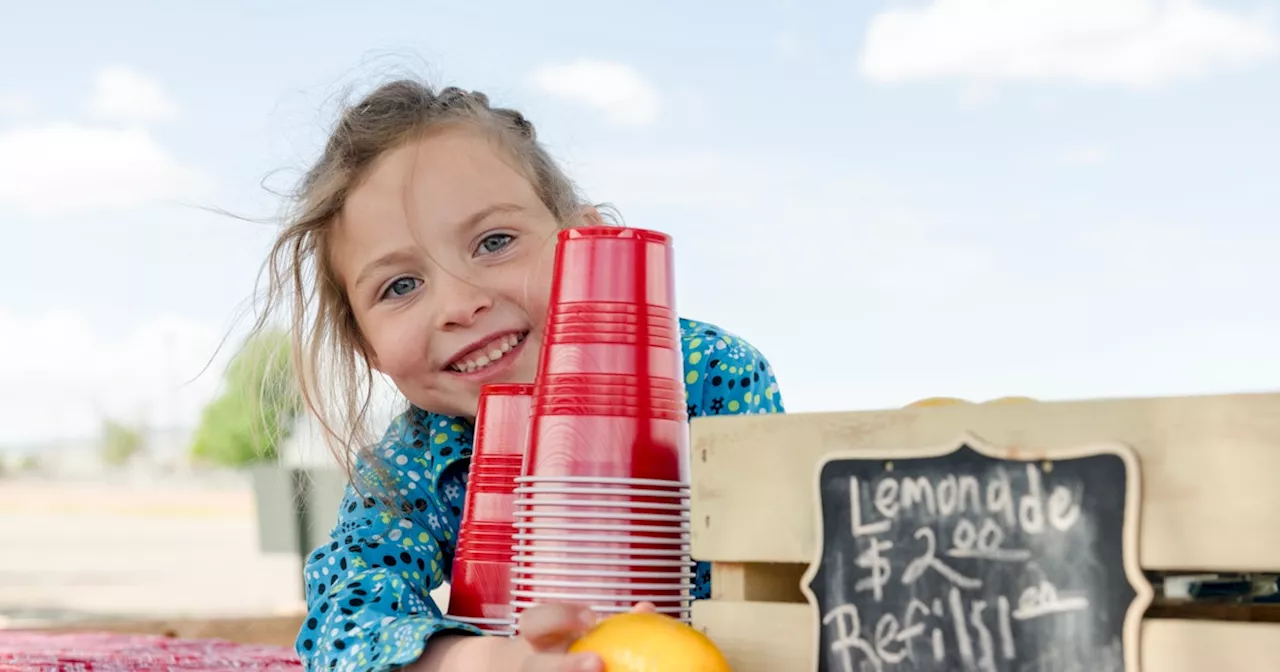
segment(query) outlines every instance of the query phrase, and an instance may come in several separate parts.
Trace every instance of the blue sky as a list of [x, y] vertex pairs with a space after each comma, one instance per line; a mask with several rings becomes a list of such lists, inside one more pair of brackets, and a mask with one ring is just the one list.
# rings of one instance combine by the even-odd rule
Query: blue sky
[[189, 424], [218, 385], [217, 370], [195, 377], [248, 298], [272, 229], [199, 210], [204, 205], [256, 217], [276, 215], [279, 203], [261, 184], [287, 188], [317, 151], [343, 90], [401, 70], [487, 92], [495, 102], [522, 109], [593, 200], [614, 202], [630, 224], [675, 234], [681, 311], [751, 339], [774, 362], [791, 411], [878, 408], [939, 394], [981, 399], [1010, 394], [1057, 398], [1274, 390], [1280, 377], [1280, 323], [1272, 289], [1280, 284], [1280, 5], [1272, 0], [915, 0], [910, 2], [718, 4], [632, 3], [381, 3], [362, 10], [338, 2], [233, 3], [51, 2], [0, 9], [0, 370], [0, 444], [92, 434], [103, 416], [160, 425]]

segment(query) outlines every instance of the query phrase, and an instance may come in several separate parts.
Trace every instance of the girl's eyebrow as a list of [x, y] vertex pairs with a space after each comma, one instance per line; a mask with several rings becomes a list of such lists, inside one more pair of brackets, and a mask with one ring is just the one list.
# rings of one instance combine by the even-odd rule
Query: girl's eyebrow
[[359, 287], [363, 284], [368, 281], [379, 271], [384, 268], [409, 262], [413, 260], [413, 255], [409, 251], [403, 250], [397, 250], [384, 255], [367, 264], [361, 271], [354, 284], [355, 287]]
[[501, 213], [520, 212], [526, 210], [523, 206], [512, 203], [496, 203], [485, 207], [469, 216], [460, 222], [457, 230], [464, 231], [472, 230], [487, 218], [495, 214]]

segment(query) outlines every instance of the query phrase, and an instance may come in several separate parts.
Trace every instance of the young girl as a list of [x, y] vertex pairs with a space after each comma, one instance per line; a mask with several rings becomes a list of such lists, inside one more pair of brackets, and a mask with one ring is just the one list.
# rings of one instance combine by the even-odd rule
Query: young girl
[[[449, 578], [465, 494], [474, 418], [481, 384], [534, 381], [549, 296], [557, 229], [603, 222], [536, 140], [533, 126], [519, 112], [491, 107], [485, 95], [449, 88], [438, 92], [414, 81], [384, 84], [342, 114], [321, 157], [302, 180], [295, 210], [268, 260], [270, 307], [290, 295], [298, 371], [309, 409], [321, 419], [353, 476], [329, 543], [313, 551], [305, 565], [307, 616], [296, 647], [308, 670], [600, 670], [601, 662], [592, 654], [566, 655], [566, 649], [596, 618], [585, 606], [545, 605], [523, 613], [520, 638], [491, 637], [443, 616], [428, 594]], [[781, 397], [767, 361], [749, 343], [715, 326], [681, 319], [689, 416], [783, 412]], [[364, 419], [373, 370], [389, 378], [410, 404], [375, 445], [361, 451], [354, 430]], [[707, 566], [699, 562], [695, 597], [709, 594]]]

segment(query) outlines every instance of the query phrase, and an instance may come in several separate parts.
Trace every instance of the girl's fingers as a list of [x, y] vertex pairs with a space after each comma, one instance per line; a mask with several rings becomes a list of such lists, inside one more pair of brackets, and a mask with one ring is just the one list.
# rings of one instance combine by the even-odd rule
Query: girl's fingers
[[632, 611], [636, 612], [649, 613], [656, 611], [656, 607], [654, 603], [650, 602], [640, 602], [635, 605]]
[[537, 652], [564, 652], [568, 646], [596, 623], [597, 617], [588, 606], [554, 603], [540, 605], [522, 612], [519, 617], [520, 637], [526, 640]]

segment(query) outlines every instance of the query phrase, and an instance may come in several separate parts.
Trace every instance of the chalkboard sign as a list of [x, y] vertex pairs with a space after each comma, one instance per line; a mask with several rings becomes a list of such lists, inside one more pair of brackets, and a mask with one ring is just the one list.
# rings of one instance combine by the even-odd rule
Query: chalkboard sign
[[866, 452], [830, 455], [818, 466], [816, 498], [820, 540], [802, 586], [814, 610], [818, 672], [1070, 672], [1137, 672], [1139, 622], [1153, 594], [1137, 563], [1139, 480], [1137, 456], [1125, 445], [1107, 442], [1055, 453], [1047, 460], [1017, 459], [968, 437], [941, 450]]

